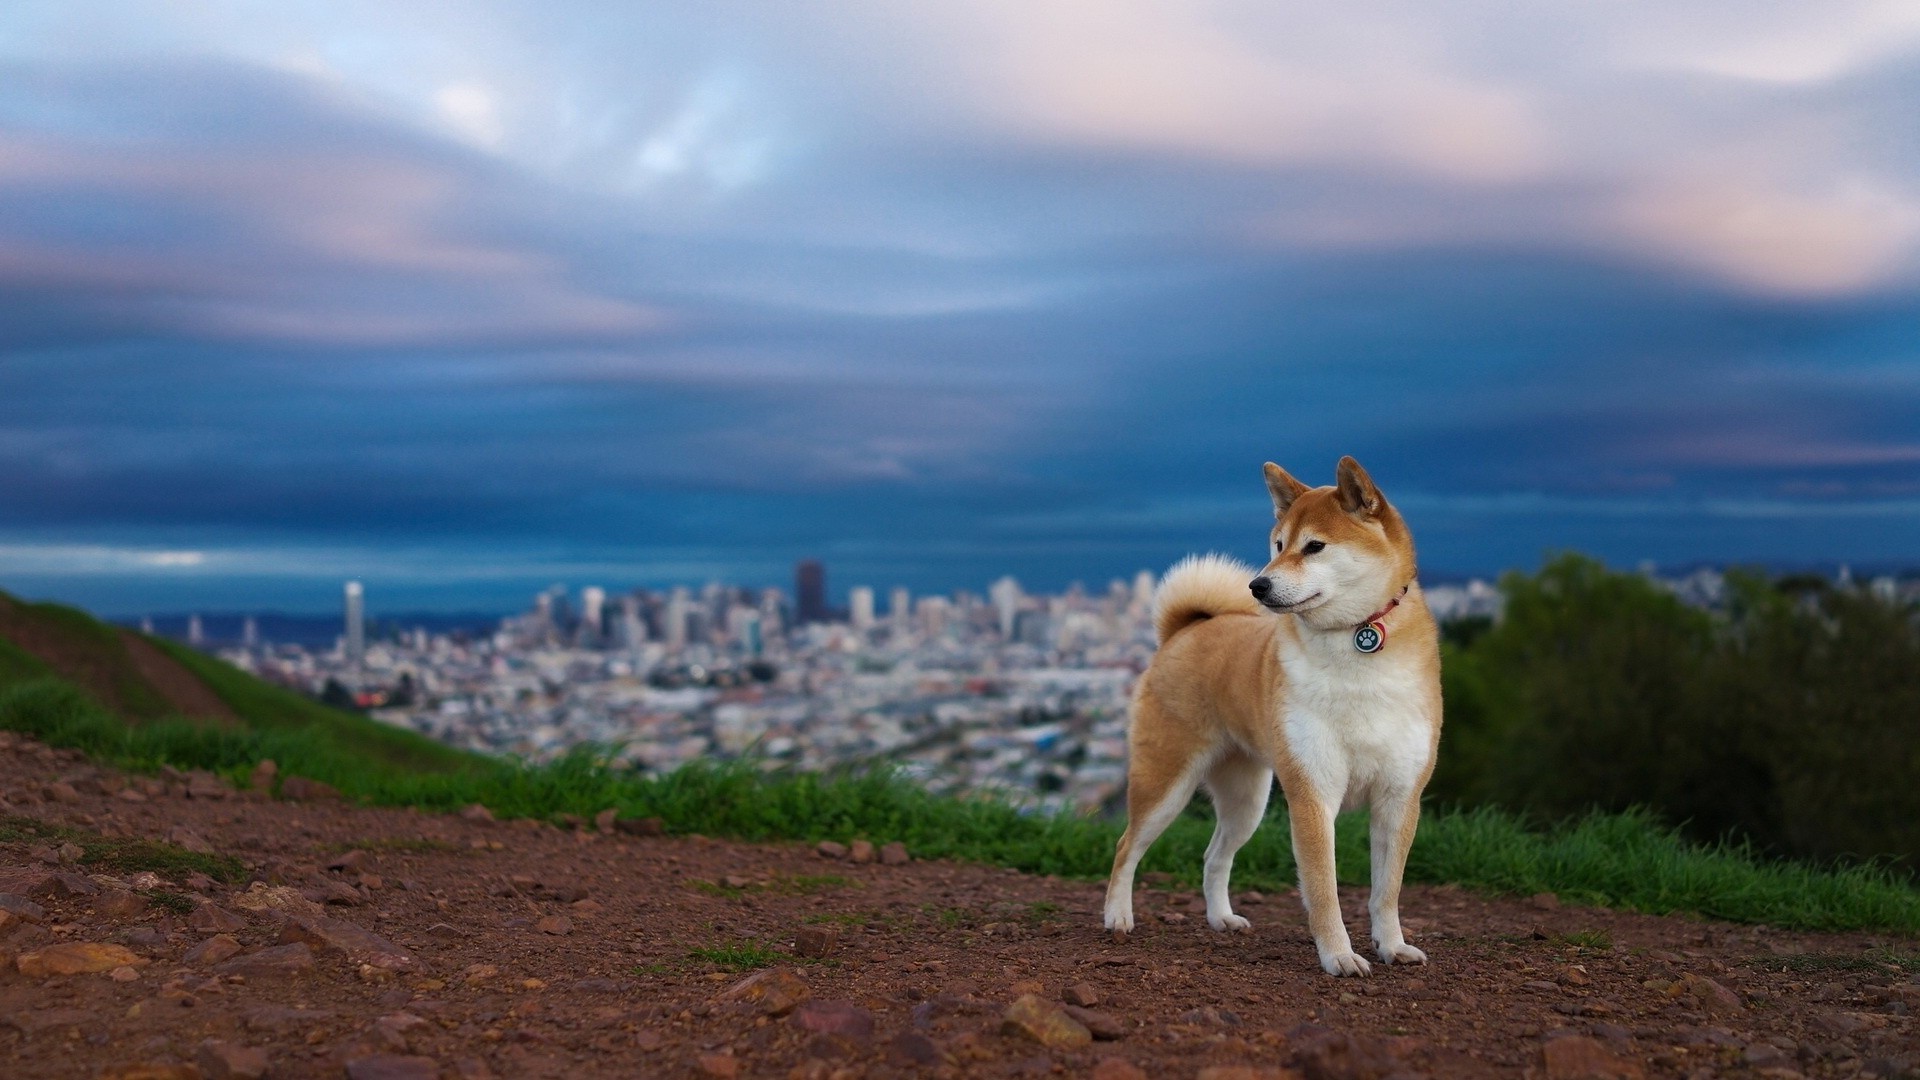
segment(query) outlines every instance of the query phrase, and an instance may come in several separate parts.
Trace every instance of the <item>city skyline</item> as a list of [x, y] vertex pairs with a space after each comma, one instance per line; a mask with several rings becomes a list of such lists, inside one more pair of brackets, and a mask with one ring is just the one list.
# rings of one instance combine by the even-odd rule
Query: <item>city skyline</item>
[[1257, 559], [1265, 529], [1264, 460], [1325, 483], [1342, 453], [1357, 455], [1411, 523], [1426, 569], [1458, 577], [1537, 567], [1549, 551], [1580, 550], [1613, 563], [1910, 566], [1920, 555], [1920, 239], [1920, 13], [1876, 2], [1527, 4], [1285, 6], [1238, 0], [994, 0], [955, 7], [527, 4], [526, 0], [460, 0], [423, 10], [356, 0], [317, 6], [20, 0], [0, 13], [0, 588], [117, 614], [199, 607], [321, 609], [348, 578], [408, 609], [501, 609], [549, 581], [782, 581], [795, 560], [819, 557], [846, 580], [938, 591], [1012, 574], [1040, 589], [1110, 579], [1208, 550]]

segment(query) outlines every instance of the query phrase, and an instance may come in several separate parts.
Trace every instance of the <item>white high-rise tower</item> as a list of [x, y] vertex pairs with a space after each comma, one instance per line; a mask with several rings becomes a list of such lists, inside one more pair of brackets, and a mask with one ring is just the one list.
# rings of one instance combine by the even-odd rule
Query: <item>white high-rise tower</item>
[[343, 649], [346, 661], [356, 665], [363, 661], [365, 653], [365, 620], [363, 587], [359, 581], [347, 581], [344, 587], [344, 622]]
[[849, 590], [850, 619], [854, 629], [861, 631], [869, 630], [873, 625], [875, 616], [875, 595], [872, 588], [865, 586], [856, 586]]

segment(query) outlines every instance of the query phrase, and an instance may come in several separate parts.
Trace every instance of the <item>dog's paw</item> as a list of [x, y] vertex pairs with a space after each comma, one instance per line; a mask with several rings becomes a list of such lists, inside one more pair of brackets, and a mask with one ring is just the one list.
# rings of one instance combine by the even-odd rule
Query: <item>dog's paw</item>
[[1129, 933], [1135, 929], [1135, 921], [1131, 910], [1122, 911], [1110, 910], [1105, 913], [1103, 927], [1119, 934]]
[[1250, 922], [1245, 918], [1236, 914], [1229, 913], [1218, 917], [1209, 916], [1208, 923], [1215, 931], [1248, 931], [1252, 928]]
[[1389, 947], [1376, 943], [1376, 948], [1380, 961], [1385, 964], [1414, 964], [1423, 965], [1429, 962], [1426, 955], [1422, 950], [1403, 942], [1396, 946]]
[[1338, 977], [1368, 977], [1371, 973], [1371, 966], [1366, 960], [1351, 951], [1322, 954], [1320, 960], [1322, 968], [1329, 974]]

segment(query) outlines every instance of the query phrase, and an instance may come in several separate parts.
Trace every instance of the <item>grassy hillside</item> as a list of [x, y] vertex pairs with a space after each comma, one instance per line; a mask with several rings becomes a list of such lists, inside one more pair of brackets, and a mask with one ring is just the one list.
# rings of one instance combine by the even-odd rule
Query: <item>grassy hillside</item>
[[[1104, 819], [1031, 813], [1003, 800], [939, 798], [883, 769], [822, 775], [764, 771], [753, 762], [690, 767], [659, 777], [613, 769], [587, 751], [542, 767], [466, 754], [269, 686], [212, 658], [158, 642], [166, 656], [214, 692], [239, 719], [221, 724], [177, 716], [143, 720], [117, 713], [18, 647], [0, 641], [0, 726], [131, 768], [207, 768], [239, 778], [260, 759], [273, 758], [288, 773], [320, 779], [365, 802], [446, 810], [479, 801], [503, 817], [587, 816], [613, 806], [625, 817], [659, 817], [669, 831], [758, 840], [903, 840], [921, 857], [954, 858], [1095, 881], [1106, 876], [1120, 824]], [[1762, 858], [1747, 848], [1692, 843], [1643, 813], [1594, 815], [1553, 830], [1529, 829], [1514, 815], [1486, 809], [1425, 816], [1407, 871], [1410, 879], [1524, 894], [1551, 890], [1570, 900], [1659, 913], [1681, 912], [1802, 929], [1874, 929], [1920, 935], [1920, 891], [1876, 866], [1829, 869]], [[1236, 886], [1278, 890], [1295, 878], [1283, 806], [1277, 809], [1239, 857]], [[1175, 823], [1142, 865], [1194, 886], [1212, 826], [1202, 803]], [[1343, 882], [1367, 881], [1364, 817], [1350, 814], [1339, 822], [1339, 869]], [[58, 609], [65, 626], [75, 626], [70, 609]]]
[[[116, 732], [122, 748], [148, 746], [148, 763], [170, 762], [162, 748], [195, 746], [194, 754], [211, 754], [227, 768], [250, 764], [279, 746], [343, 776], [369, 768], [409, 773], [471, 769], [480, 759], [429, 739], [324, 705], [256, 678], [196, 650], [114, 627], [76, 609], [49, 603], [23, 603], [0, 592], [0, 701], [12, 702], [12, 713], [63, 730], [79, 725], [92, 731], [88, 738], [96, 743]], [[182, 699], [210, 701], [230, 712], [231, 716], [198, 715], [177, 703]], [[128, 647], [130, 640], [151, 647], [145, 672]]]

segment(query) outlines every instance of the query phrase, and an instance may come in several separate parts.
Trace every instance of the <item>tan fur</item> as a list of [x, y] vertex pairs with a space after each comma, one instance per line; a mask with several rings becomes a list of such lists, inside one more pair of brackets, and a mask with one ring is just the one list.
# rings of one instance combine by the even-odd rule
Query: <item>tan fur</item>
[[[1118, 845], [1108, 896], [1107, 923], [1119, 932], [1132, 929], [1131, 880], [1140, 856], [1201, 785], [1207, 788], [1217, 807], [1216, 832], [1205, 863], [1208, 921], [1217, 929], [1246, 929], [1247, 922], [1231, 912], [1226, 885], [1233, 855], [1259, 823], [1274, 776], [1287, 799], [1304, 903], [1323, 968], [1334, 974], [1367, 974], [1366, 962], [1353, 955], [1339, 909], [1333, 871], [1333, 816], [1347, 803], [1373, 804], [1373, 938], [1383, 962], [1425, 962], [1424, 954], [1405, 943], [1398, 916], [1400, 879], [1417, 824], [1419, 795], [1432, 771], [1441, 719], [1437, 628], [1414, 579], [1415, 555], [1405, 524], [1356, 461], [1344, 458], [1335, 485], [1311, 490], [1274, 465], [1265, 466], [1281, 551], [1259, 572], [1216, 556], [1186, 560], [1170, 573], [1155, 601], [1162, 646], [1136, 689], [1130, 735], [1129, 824]], [[1351, 645], [1352, 629], [1411, 585], [1387, 618], [1388, 645], [1377, 654], [1359, 654]], [[1275, 583], [1270, 599], [1298, 594], [1301, 610], [1280, 615], [1254, 599], [1247, 583], [1257, 576]], [[1307, 540], [1323, 541], [1327, 550], [1308, 555]]]

